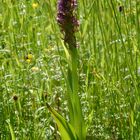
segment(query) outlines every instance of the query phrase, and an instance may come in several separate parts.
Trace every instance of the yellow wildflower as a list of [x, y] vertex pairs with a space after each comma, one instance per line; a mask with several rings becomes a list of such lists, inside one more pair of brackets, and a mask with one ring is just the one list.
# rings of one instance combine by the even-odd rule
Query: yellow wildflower
[[33, 3], [32, 6], [34, 9], [38, 7], [38, 3]]
[[39, 70], [39, 68], [37, 67], [33, 67], [30, 69], [34, 72], [38, 72]]
[[32, 54], [28, 54], [27, 57], [27, 59], [31, 59], [29, 60], [33, 59], [33, 55]]
[[32, 54], [28, 54], [25, 58], [26, 62], [30, 63], [33, 59], [33, 55]]
[[26, 59], [26, 62], [30, 63], [32, 61], [30, 59]]

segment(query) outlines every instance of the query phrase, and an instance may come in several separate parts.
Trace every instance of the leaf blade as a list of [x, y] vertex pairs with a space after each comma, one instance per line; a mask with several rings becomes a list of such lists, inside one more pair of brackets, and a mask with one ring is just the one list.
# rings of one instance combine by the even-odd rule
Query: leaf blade
[[69, 123], [58, 113], [52, 108], [47, 104], [47, 107], [51, 113], [58, 126], [59, 131], [63, 140], [78, 140], [78, 138], [75, 132], [74, 131], [74, 130], [70, 123]]

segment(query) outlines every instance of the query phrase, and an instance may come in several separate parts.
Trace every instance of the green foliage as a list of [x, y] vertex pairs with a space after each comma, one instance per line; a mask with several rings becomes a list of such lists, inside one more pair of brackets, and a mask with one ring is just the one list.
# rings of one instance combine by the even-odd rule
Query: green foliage
[[72, 48], [68, 48], [64, 46], [65, 53], [67, 59], [68, 65], [67, 76], [66, 74], [66, 70], [62, 68], [62, 70], [65, 80], [67, 88], [67, 97], [69, 112], [70, 123], [73, 127], [77, 135], [80, 140], [85, 140], [86, 138], [86, 129], [81, 106], [80, 99], [78, 95], [79, 89], [79, 78], [77, 66], [78, 58], [77, 48], [73, 47]]
[[[69, 116], [74, 114], [68, 110], [69, 103], [65, 101], [70, 98], [67, 89], [72, 92], [74, 84], [70, 76], [71, 82], [64, 80], [68, 73], [74, 75], [71, 70], [72, 68], [69, 52], [65, 53], [63, 46], [63, 38], [60, 33], [59, 28], [56, 22], [56, 0], [42, 0], [38, 1], [20, 0], [1, 0], [0, 3], [0, 140], [10, 140], [12, 132], [15, 135], [15, 139], [29, 139], [36, 140], [45, 139], [54, 140], [60, 138], [57, 132], [57, 128], [52, 119], [50, 112], [46, 111], [46, 102], [56, 109], [59, 114], [63, 114], [64, 118], [71, 122]], [[112, 139], [116, 140], [121, 139], [131, 140], [140, 139], [140, 78], [140, 20], [140, 5], [139, 0], [110, 0], [78, 0], [78, 11], [80, 23], [79, 31], [76, 34], [79, 47], [77, 48], [79, 57], [77, 61], [79, 83], [78, 92], [84, 119], [87, 130], [87, 139], [91, 139], [108, 140]], [[77, 99], [73, 97], [74, 102], [71, 107], [77, 103]], [[33, 8], [32, 3], [38, 3], [38, 6]], [[9, 120], [12, 131], [6, 121]], [[69, 71], [66, 70], [70, 67]]]
[[71, 125], [70, 123], [69, 123], [59, 114], [47, 104], [47, 106], [56, 122], [58, 126], [59, 132], [60, 130], [61, 137], [63, 140], [67, 140], [65, 139], [70, 140], [78, 140], [78, 138], [76, 134], [75, 133], [74, 129]]
[[16, 140], [14, 132], [12, 127], [9, 121], [7, 120], [8, 125], [10, 130], [12, 140]]

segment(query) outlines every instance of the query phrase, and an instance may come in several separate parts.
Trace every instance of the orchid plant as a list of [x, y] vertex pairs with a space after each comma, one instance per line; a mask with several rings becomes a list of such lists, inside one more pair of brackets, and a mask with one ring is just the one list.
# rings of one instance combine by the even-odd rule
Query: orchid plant
[[70, 122], [68, 122], [59, 114], [47, 104], [48, 108], [50, 111], [58, 126], [62, 139], [67, 140], [85, 140], [86, 138], [86, 130], [80, 101], [78, 94], [79, 88], [79, 81], [77, 69], [78, 69], [78, 60], [77, 43], [76, 39], [75, 32], [78, 31], [79, 22], [77, 19], [76, 15], [77, 1], [75, 0], [58, 0], [58, 4], [57, 21], [59, 25], [61, 31], [64, 37], [64, 51], [65, 49], [68, 65], [67, 75], [65, 71], [63, 71], [67, 87], [68, 104], [69, 112], [69, 116]]

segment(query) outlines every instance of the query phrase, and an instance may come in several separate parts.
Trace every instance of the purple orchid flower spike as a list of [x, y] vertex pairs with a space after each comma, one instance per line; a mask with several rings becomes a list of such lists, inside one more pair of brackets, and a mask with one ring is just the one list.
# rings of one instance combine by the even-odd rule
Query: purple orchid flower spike
[[76, 47], [76, 43], [75, 32], [76, 32], [79, 25], [79, 22], [76, 17], [76, 10], [75, 12], [77, 5], [77, 0], [58, 0], [58, 6], [57, 21], [64, 35], [64, 42], [70, 46], [71, 48], [72, 46]]

